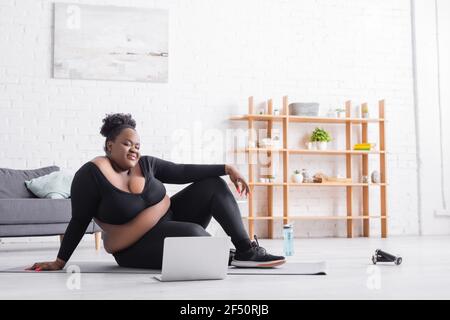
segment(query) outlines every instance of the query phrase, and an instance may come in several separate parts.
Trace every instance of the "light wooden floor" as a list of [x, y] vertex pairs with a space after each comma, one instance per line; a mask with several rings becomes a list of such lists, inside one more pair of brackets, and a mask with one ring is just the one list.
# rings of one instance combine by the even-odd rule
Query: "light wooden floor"
[[[328, 276], [318, 276], [263, 275], [259, 276], [229, 275], [226, 280], [212, 281], [160, 283], [148, 275], [138, 274], [82, 274], [80, 281], [81, 289], [69, 290], [66, 283], [70, 275], [65, 273], [54, 274], [34, 273], [26, 274], [0, 273], [0, 299], [203, 299], [373, 299], [450, 299], [450, 236], [438, 237], [391, 237], [387, 239], [371, 238], [340, 239], [336, 238], [320, 239], [297, 239], [295, 244], [296, 254], [290, 261], [325, 260], [328, 265]], [[59, 245], [55, 243], [8, 243], [0, 245], [0, 269], [30, 264], [36, 261], [45, 261], [55, 258]], [[112, 257], [103, 251], [95, 252], [92, 242], [82, 242], [71, 260], [114, 261]], [[372, 265], [370, 258], [377, 247], [389, 252], [398, 253], [403, 257], [403, 264], [399, 266], [391, 265]], [[282, 240], [267, 240], [261, 239], [259, 243], [273, 253], [281, 253]]]

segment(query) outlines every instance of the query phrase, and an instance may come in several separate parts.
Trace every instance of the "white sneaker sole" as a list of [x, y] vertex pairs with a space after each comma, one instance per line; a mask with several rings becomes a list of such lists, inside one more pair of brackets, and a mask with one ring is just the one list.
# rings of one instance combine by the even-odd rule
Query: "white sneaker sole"
[[269, 268], [278, 266], [283, 264], [287, 261], [285, 259], [281, 260], [278, 260], [267, 262], [247, 261], [233, 260], [230, 265], [237, 267], [256, 268]]

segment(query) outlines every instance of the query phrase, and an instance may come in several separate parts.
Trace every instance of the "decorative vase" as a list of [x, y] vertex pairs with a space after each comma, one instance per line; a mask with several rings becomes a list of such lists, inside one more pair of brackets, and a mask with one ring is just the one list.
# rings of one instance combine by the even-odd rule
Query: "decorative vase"
[[321, 142], [317, 142], [318, 148], [320, 150], [327, 150], [328, 142], [324, 141], [319, 141]]
[[327, 116], [328, 117], [333, 118], [337, 118], [338, 116], [338, 112], [335, 110], [330, 109], [329, 111], [328, 109]]
[[292, 178], [293, 180], [293, 182], [298, 183], [303, 183], [304, 178], [303, 175], [304, 174], [299, 173], [297, 174], [293, 174]]
[[381, 177], [379, 171], [375, 170], [376, 171], [373, 171], [371, 175], [371, 179], [373, 183], [380, 183], [381, 179]]
[[315, 150], [317, 149], [317, 145], [316, 142], [307, 142], [306, 145], [307, 149], [310, 150]]
[[346, 118], [346, 112], [344, 111], [337, 111], [338, 118]]

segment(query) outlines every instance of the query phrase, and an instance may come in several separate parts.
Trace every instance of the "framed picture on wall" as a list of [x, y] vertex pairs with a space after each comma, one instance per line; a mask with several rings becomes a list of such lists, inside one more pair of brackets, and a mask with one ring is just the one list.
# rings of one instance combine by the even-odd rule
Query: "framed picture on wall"
[[56, 3], [54, 7], [54, 45], [53, 78], [113, 80], [153, 82], [168, 82], [168, 10], [104, 6], [78, 4]]

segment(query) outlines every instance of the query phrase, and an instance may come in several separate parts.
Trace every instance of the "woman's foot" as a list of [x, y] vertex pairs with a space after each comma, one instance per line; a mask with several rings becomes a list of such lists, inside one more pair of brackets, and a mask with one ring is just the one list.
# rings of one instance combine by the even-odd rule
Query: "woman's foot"
[[283, 264], [286, 262], [285, 257], [268, 254], [264, 248], [260, 246], [255, 234], [255, 241], [252, 241], [250, 249], [242, 252], [238, 251], [235, 253], [233, 258], [230, 265], [237, 267], [258, 268], [268, 268], [278, 266]]
[[236, 251], [235, 249], [231, 248], [229, 252], [229, 257], [228, 266], [229, 266], [233, 265], [231, 264], [235, 255]]

